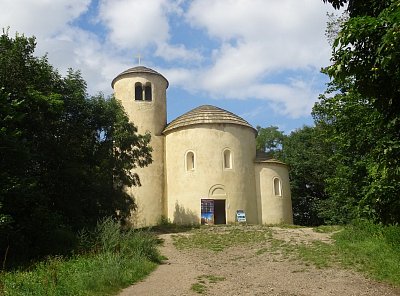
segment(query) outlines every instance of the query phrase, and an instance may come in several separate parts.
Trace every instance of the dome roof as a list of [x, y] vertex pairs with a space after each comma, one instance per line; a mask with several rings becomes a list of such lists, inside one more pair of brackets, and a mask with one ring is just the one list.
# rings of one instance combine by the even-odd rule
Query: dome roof
[[214, 106], [208, 105], [204, 105], [196, 108], [180, 116], [174, 120], [169, 123], [163, 132], [164, 134], [178, 128], [183, 127], [199, 124], [210, 124], [214, 123], [231, 124], [239, 125], [251, 128], [256, 134], [256, 131], [247, 121], [240, 117], [230, 112], [220, 108]]
[[158, 72], [152, 69], [142, 66], [137, 66], [128, 69], [117, 75], [112, 81], [111, 86], [114, 87], [114, 83], [115, 83], [117, 79], [123, 76], [128, 75], [134, 73], [144, 73], [158, 75], [165, 79], [165, 80], [167, 83], [167, 89], [169, 84], [169, 83], [167, 79], [162, 75]]

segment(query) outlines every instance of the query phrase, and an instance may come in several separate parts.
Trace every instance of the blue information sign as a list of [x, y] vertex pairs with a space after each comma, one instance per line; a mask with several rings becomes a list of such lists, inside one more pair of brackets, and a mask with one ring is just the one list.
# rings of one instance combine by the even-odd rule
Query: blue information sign
[[242, 210], [237, 210], [236, 213], [236, 218], [237, 222], [246, 222], [246, 215], [244, 211]]

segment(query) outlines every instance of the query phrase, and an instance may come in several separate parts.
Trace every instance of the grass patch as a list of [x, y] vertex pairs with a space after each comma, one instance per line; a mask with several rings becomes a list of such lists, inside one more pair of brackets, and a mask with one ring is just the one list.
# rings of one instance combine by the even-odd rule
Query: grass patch
[[345, 266], [350, 267], [363, 272], [378, 280], [383, 280], [396, 285], [400, 285], [400, 226], [387, 226], [377, 225], [367, 221], [360, 221], [346, 227], [344, 231], [335, 234], [334, 238], [336, 241], [336, 250], [340, 257], [340, 262]]
[[247, 244], [261, 242], [272, 238], [272, 233], [269, 228], [251, 229], [244, 227], [231, 226], [218, 229], [218, 227], [213, 228], [213, 232], [208, 228], [202, 228], [187, 235], [173, 235], [174, 244], [178, 249], [193, 248], [207, 249], [213, 251], [222, 251], [227, 248], [240, 244]]
[[191, 286], [191, 290], [199, 294], [205, 294], [207, 291], [207, 284], [214, 284], [218, 282], [226, 280], [225, 279], [225, 277], [218, 276], [212, 275], [202, 275], [198, 277], [197, 278], [198, 281]]
[[313, 231], [320, 233], [330, 233], [337, 232], [343, 230], [343, 226], [335, 225], [320, 225], [322, 226], [315, 227], [314, 226]]
[[283, 224], [279, 224], [269, 225], [272, 227], [277, 227], [287, 229], [294, 229], [305, 228], [305, 226], [290, 224], [285, 224], [281, 223]]
[[400, 287], [400, 226], [388, 226], [378, 225], [368, 221], [357, 221], [352, 224], [343, 227], [333, 226], [317, 227], [324, 231], [335, 232], [332, 237], [335, 241], [334, 245], [316, 241], [310, 245], [300, 245], [296, 247], [296, 252], [301, 259], [307, 262], [311, 263], [320, 268], [338, 265], [346, 268], [350, 268], [363, 273], [376, 280], [387, 282]]
[[194, 283], [193, 285], [192, 283], [191, 290], [199, 294], [204, 294], [206, 291], [206, 286], [204, 284], [200, 283]]
[[61, 257], [51, 257], [24, 270], [2, 273], [0, 281], [0, 295], [107, 295], [118, 292], [122, 288], [130, 285], [148, 275], [157, 265], [162, 260], [156, 248], [158, 242], [153, 234], [148, 232], [130, 230], [126, 231], [121, 231], [118, 224], [110, 219], [100, 222], [94, 232], [84, 232], [81, 236], [81, 246], [80, 253], [67, 258]]
[[335, 256], [336, 254], [335, 249], [336, 247], [332, 244], [330, 244], [318, 241], [316, 241], [309, 245], [300, 245], [296, 246], [296, 251], [299, 258], [307, 263], [311, 263], [318, 268], [330, 267], [339, 261]]
[[184, 224], [180, 224], [174, 223], [164, 217], [162, 217], [157, 225], [155, 226], [150, 227], [151, 231], [153, 231], [157, 233], [174, 233], [187, 232], [195, 229], [199, 229], [200, 228], [200, 224], [188, 224], [190, 225]]
[[225, 277], [223, 277], [212, 275], [204, 275], [206, 276], [202, 276], [206, 279], [211, 283], [216, 283], [220, 281], [224, 281], [225, 279]]

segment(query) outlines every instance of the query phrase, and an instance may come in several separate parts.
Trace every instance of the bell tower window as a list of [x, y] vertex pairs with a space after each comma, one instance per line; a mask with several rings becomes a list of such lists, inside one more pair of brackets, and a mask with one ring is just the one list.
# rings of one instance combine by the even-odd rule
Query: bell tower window
[[136, 83], [135, 84], [135, 100], [139, 101], [143, 100], [143, 91], [142, 84], [138, 82]]
[[145, 86], [144, 90], [145, 96], [145, 100], [148, 101], [152, 101], [152, 88], [150, 83], [147, 83]]

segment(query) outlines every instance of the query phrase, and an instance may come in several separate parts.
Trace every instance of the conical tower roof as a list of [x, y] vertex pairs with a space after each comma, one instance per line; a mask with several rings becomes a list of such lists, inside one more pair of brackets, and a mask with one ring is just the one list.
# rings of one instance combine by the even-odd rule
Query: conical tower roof
[[180, 116], [174, 120], [170, 122], [164, 130], [163, 133], [168, 133], [173, 130], [183, 127], [200, 124], [213, 124], [217, 123], [222, 124], [232, 124], [244, 126], [252, 129], [256, 134], [256, 131], [247, 121], [231, 112], [225, 110], [214, 106], [208, 105], [202, 105]]
[[161, 74], [153, 69], [142, 66], [137, 66], [128, 69], [119, 74], [113, 79], [111, 84], [112, 88], [114, 88], [114, 84], [116, 81], [118, 79], [124, 76], [137, 73], [144, 73], [158, 75], [165, 79], [165, 80], [167, 83], [167, 89], [169, 84], [169, 83], [167, 79]]

